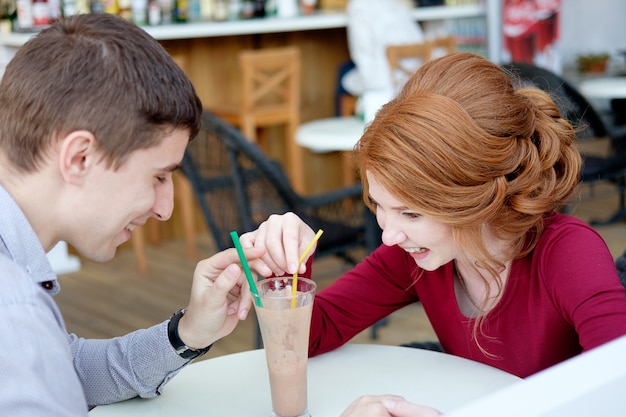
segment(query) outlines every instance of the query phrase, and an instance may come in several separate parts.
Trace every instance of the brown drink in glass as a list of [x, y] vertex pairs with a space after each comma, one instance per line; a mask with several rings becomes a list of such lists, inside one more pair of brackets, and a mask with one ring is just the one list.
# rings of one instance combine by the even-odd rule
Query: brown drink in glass
[[316, 285], [314, 281], [303, 278], [297, 278], [298, 288], [294, 299], [292, 289], [293, 277], [281, 277], [261, 280], [256, 284], [262, 303], [262, 308], [255, 304], [255, 309], [261, 332], [267, 361], [272, 401], [272, 417], [310, 417], [307, 401], [307, 372], [309, 335], [313, 301]]

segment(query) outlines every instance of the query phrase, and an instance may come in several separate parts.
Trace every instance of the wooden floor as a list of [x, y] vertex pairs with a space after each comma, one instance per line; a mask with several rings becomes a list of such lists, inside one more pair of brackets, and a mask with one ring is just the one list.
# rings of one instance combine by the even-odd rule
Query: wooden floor
[[[150, 326], [168, 318], [173, 312], [187, 304], [195, 261], [185, 259], [183, 242], [179, 240], [170, 240], [157, 247], [149, 246], [147, 250], [149, 273], [141, 275], [136, 272], [133, 252], [129, 249], [121, 250], [113, 261], [103, 264], [82, 260], [81, 271], [60, 276], [61, 290], [56, 299], [65, 318], [68, 330], [85, 338], [109, 338]], [[353, 341], [359, 343], [399, 344], [404, 342], [435, 339], [432, 329], [419, 305], [413, 305], [397, 312], [391, 316], [387, 325], [379, 329], [378, 340], [372, 340], [368, 330], [357, 336]], [[609, 216], [618, 206], [617, 192], [613, 185], [600, 184], [594, 187], [581, 186], [578, 200], [571, 213], [585, 221]], [[255, 345], [256, 319], [252, 316], [240, 324], [231, 335], [217, 343], [207, 356], [211, 357], [253, 349]], [[350, 266], [336, 259], [328, 258], [315, 261], [314, 269], [315, 278], [321, 289], [344, 272]], [[596, 228], [605, 239], [614, 257], [619, 256], [626, 248], [626, 222]], [[198, 241], [201, 256], [210, 256], [213, 252], [211, 240], [207, 235], [200, 235]]]

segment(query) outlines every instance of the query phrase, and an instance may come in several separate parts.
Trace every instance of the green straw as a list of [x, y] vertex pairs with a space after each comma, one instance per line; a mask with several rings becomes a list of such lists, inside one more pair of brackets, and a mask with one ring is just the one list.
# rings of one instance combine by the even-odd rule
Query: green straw
[[231, 231], [230, 235], [237, 251], [241, 262], [252, 293], [255, 299], [255, 301], [258, 307], [262, 307], [262, 302], [257, 289], [255, 281], [251, 273], [249, 266], [245, 257], [243, 249], [236, 231]]

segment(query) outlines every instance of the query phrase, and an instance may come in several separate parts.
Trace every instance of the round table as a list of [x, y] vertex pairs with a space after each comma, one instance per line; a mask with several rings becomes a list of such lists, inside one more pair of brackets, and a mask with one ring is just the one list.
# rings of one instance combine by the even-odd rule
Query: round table
[[315, 120], [301, 124], [296, 133], [296, 142], [300, 145], [316, 153], [323, 153], [337, 151], [352, 151], [365, 130], [365, 123], [360, 119], [356, 117], [332, 117]]
[[349, 116], [347, 117], [334, 117], [315, 120], [301, 124], [296, 133], [296, 142], [300, 145], [316, 153], [342, 152], [343, 162], [343, 182], [345, 186], [354, 183], [355, 171], [351, 153], [364, 132], [365, 124], [362, 120], [356, 117]]
[[603, 112], [610, 111], [610, 100], [616, 98], [626, 98], [626, 76], [618, 76], [616, 77], [605, 77], [588, 79], [581, 82], [580, 81], [579, 88], [581, 92], [592, 104], [598, 111]]
[[[308, 395], [309, 409], [313, 417], [338, 417], [353, 400], [364, 394], [397, 394], [417, 403], [427, 404], [446, 412], [507, 386], [519, 382], [520, 378], [486, 365], [447, 354], [411, 348], [393, 346], [348, 344], [336, 350], [310, 359], [308, 367]], [[161, 396], [154, 399], [134, 399], [106, 406], [98, 406], [89, 413], [90, 417], [190, 417], [194, 416], [269, 417], [271, 408], [269, 382], [264, 351], [260, 349], [200, 361], [185, 368], [165, 387]]]

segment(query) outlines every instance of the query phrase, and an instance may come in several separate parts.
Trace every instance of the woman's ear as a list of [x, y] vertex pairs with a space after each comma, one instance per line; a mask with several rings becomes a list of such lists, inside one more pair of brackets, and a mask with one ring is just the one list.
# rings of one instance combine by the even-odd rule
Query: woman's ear
[[65, 182], [77, 185], [81, 185], [86, 175], [89, 171], [97, 162], [98, 155], [96, 151], [97, 143], [95, 136], [91, 132], [84, 130], [79, 130], [70, 133], [60, 140], [59, 147], [59, 165], [60, 173]]

